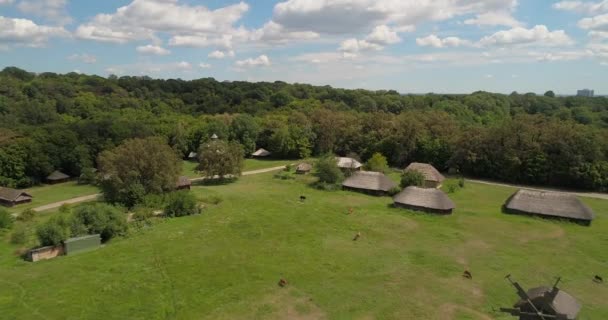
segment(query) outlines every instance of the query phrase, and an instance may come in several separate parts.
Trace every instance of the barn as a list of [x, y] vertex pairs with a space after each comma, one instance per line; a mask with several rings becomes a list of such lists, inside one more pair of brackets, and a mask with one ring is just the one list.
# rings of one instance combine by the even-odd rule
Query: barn
[[572, 194], [557, 192], [551, 192], [532, 190], [520, 189], [508, 199], [504, 206], [504, 210], [506, 213], [527, 215], [568, 220], [574, 222], [584, 225], [590, 225], [594, 217], [593, 211]]

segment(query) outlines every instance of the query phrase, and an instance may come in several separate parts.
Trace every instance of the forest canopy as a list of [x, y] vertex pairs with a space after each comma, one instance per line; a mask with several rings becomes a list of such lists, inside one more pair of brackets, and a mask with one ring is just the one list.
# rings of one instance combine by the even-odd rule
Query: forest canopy
[[76, 177], [88, 169], [97, 167], [99, 153], [112, 149], [129, 139], [155, 137], [165, 142], [181, 159], [196, 151], [215, 134], [222, 139], [240, 144], [247, 155], [260, 146], [278, 157], [293, 158], [332, 153], [340, 155], [357, 154], [363, 162], [377, 153], [384, 155], [391, 166], [404, 168], [411, 161], [428, 162], [442, 170], [452, 170], [466, 175], [512, 182], [600, 190], [608, 190], [608, 98], [560, 97], [553, 94], [513, 93], [509, 95], [480, 92], [464, 95], [431, 94], [421, 95], [403, 95], [393, 90], [374, 91], [337, 89], [331, 87], [279, 82], [220, 82], [210, 78], [187, 81], [177, 79], [159, 80], [146, 77], [103, 77], [78, 74], [32, 73], [11, 66], [0, 72], [0, 185], [23, 188], [39, 183], [52, 171], [59, 170]]

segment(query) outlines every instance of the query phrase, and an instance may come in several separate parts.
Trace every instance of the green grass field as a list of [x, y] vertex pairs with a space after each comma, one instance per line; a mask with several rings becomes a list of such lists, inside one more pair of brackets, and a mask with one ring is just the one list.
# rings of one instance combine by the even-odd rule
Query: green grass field
[[[500, 307], [510, 306], [516, 299], [515, 291], [503, 278], [510, 273], [526, 287], [549, 284], [558, 276], [563, 276], [562, 287], [585, 305], [579, 319], [608, 319], [608, 285], [593, 284], [592, 277], [596, 274], [608, 275], [608, 201], [584, 199], [596, 212], [597, 218], [590, 228], [568, 223], [502, 214], [499, 207], [515, 189], [471, 184], [451, 195], [458, 208], [452, 216], [432, 216], [390, 207], [391, 199], [341, 191], [331, 192], [315, 190], [309, 186], [312, 176], [299, 176], [294, 180], [276, 180], [271, 173], [244, 177], [235, 183], [217, 186], [194, 187], [192, 191], [200, 198], [216, 195], [224, 198], [221, 204], [208, 206], [202, 215], [161, 221], [150, 228], [131, 233], [129, 237], [114, 240], [96, 251], [33, 264], [19, 260], [13, 253], [17, 248], [8, 244], [8, 234], [0, 244], [0, 318], [5, 319], [514, 319], [495, 312]], [[466, 268], [474, 275], [472, 281], [460, 277]], [[290, 283], [285, 289], [276, 285], [281, 277]], [[351, 239], [359, 231], [362, 237], [357, 242]], [[299, 201], [300, 194], [308, 197], [304, 204]]]
[[20, 212], [24, 210], [60, 201], [67, 200], [81, 196], [99, 193], [99, 189], [97, 187], [89, 185], [80, 185], [76, 182], [69, 182], [65, 183], [52, 185], [45, 185], [31, 188], [26, 191], [34, 197], [31, 203], [17, 206], [8, 209], [11, 212]]
[[[267, 159], [269, 160], [261, 159], [245, 159], [244, 163], [244, 167], [243, 171], [249, 171], [268, 168], [280, 166], [289, 164], [293, 163], [297, 163], [302, 160], [277, 160]], [[182, 174], [190, 178], [200, 177], [200, 174], [196, 173], [194, 170], [198, 163], [191, 161], [183, 161], [182, 168]]]

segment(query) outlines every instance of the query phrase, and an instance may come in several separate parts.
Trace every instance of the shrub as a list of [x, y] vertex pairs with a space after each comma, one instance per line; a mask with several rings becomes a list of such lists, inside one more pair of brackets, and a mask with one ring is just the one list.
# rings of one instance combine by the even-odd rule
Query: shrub
[[292, 167], [294, 167], [290, 164], [287, 164], [284, 169], [285, 172], [290, 172], [292, 171]]
[[12, 216], [9, 212], [4, 209], [0, 208], [0, 229], [9, 229], [12, 227], [14, 220]]
[[20, 221], [24, 222], [31, 221], [35, 216], [35, 211], [31, 209], [27, 209], [23, 211], [17, 216], [17, 220]]
[[404, 188], [411, 186], [416, 186], [421, 187], [424, 183], [424, 175], [421, 173], [417, 171], [411, 170], [407, 170], [402, 174], [400, 186]]
[[[87, 234], [100, 234], [103, 242], [107, 241], [116, 236], [122, 235], [126, 234], [128, 227], [126, 217], [126, 215], [117, 208], [107, 204], [98, 203], [81, 206], [75, 209], [73, 220], [71, 224], [73, 233], [71, 235], [78, 236], [83, 232]], [[80, 234], [76, 234], [78, 231]]]
[[13, 244], [18, 245], [22, 245], [26, 243], [27, 241], [27, 232], [25, 228], [21, 227], [15, 229], [11, 235], [10, 242]]
[[399, 193], [400, 191], [401, 193], [401, 188], [397, 187], [395, 187], [391, 188], [388, 192], [389, 195], [392, 196], [393, 196]]
[[367, 170], [372, 171], [381, 172], [385, 173], [388, 169], [388, 163], [386, 157], [385, 157], [380, 153], [374, 153], [370, 159], [367, 162], [365, 166]]
[[200, 209], [197, 202], [195, 196], [190, 193], [186, 191], [178, 191], [180, 192], [175, 192], [170, 195], [166, 206], [164, 211], [166, 216], [171, 217], [178, 217], [191, 215], [200, 213]]
[[458, 181], [458, 185], [460, 188], [464, 188], [465, 186], [465, 179], [461, 177]]
[[274, 176], [275, 179], [288, 180], [295, 179], [295, 177], [289, 172], [281, 171], [283, 172], [276, 173]]
[[39, 241], [42, 246], [48, 246], [57, 245], [70, 237], [70, 229], [69, 222], [65, 217], [61, 216], [57, 216], [51, 218], [45, 223], [38, 226], [36, 232]]
[[91, 168], [86, 168], [82, 170], [82, 173], [78, 181], [79, 184], [88, 184], [95, 185], [96, 183], [96, 173], [95, 169]]
[[458, 185], [457, 185], [453, 183], [449, 183], [448, 185], [447, 183], [446, 190], [447, 188], [447, 193], [454, 193], [459, 189]]
[[217, 205], [223, 201], [223, 198], [219, 196], [215, 195], [210, 195], [212, 196], [208, 196], [201, 199], [202, 202], [209, 204]]
[[333, 191], [338, 190], [342, 187], [338, 184], [332, 184], [320, 181], [315, 184], [315, 187], [321, 190], [329, 191]]
[[344, 175], [338, 166], [334, 156], [332, 155], [325, 155], [317, 161], [315, 166], [316, 170], [315, 175], [319, 178], [319, 182], [327, 184], [338, 184], [344, 179]]
[[135, 221], [146, 221], [153, 217], [154, 215], [154, 210], [150, 208], [142, 207], [138, 207], [134, 212], [132, 218]]
[[66, 214], [71, 212], [71, 209], [69, 204], [65, 203], [61, 205], [58, 210], [61, 213]]

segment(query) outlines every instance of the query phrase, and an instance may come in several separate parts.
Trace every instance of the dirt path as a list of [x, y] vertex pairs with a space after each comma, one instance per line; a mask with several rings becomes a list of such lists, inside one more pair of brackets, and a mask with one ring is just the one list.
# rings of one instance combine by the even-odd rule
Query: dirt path
[[520, 188], [524, 188], [529, 190], [542, 191], [556, 192], [560, 192], [577, 196], [582, 197], [601, 199], [608, 200], [608, 194], [603, 193], [585, 192], [576, 192], [563, 190], [552, 188], [543, 188], [531, 187], [523, 185], [512, 184], [495, 182], [482, 180], [472, 179], [466, 179], [466, 181], [482, 184], [498, 186]]
[[[33, 208], [34, 211], [39, 212], [58, 208], [65, 204], [72, 204], [96, 200], [102, 194], [93, 194], [91, 195], [82, 196], [70, 199], [48, 204], [39, 207]], [[259, 174], [264, 173], [281, 170], [285, 168], [285, 166], [276, 166], [278, 167], [267, 168], [243, 172], [242, 175], [245, 176]], [[194, 182], [203, 180], [206, 178], [195, 178], [190, 180]]]

